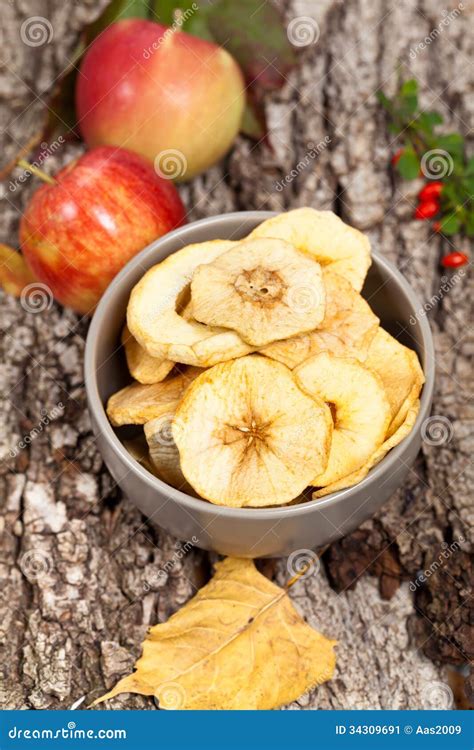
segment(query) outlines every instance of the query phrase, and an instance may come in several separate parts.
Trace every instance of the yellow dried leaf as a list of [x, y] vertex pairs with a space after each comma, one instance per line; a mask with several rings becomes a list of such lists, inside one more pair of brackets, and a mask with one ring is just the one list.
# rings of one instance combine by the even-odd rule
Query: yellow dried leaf
[[23, 255], [7, 245], [0, 243], [0, 287], [13, 296], [19, 297], [25, 286], [34, 282], [36, 278], [30, 269], [27, 265]]
[[166, 622], [152, 627], [143, 645], [143, 654], [136, 664], [136, 671], [123, 679], [108, 693], [94, 702], [99, 703], [121, 693], [130, 692], [156, 696], [162, 709], [273, 709], [291, 702], [308, 690], [332, 678], [335, 666], [334, 641], [328, 639], [305, 623], [294, 607], [285, 589], [280, 588], [258, 572], [252, 560], [228, 558], [216, 565], [216, 573], [209, 583], [186, 605]]

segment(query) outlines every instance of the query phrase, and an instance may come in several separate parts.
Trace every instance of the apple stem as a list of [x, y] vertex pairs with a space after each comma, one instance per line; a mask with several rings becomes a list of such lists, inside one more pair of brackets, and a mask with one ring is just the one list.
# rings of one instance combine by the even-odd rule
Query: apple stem
[[57, 184], [57, 181], [52, 177], [47, 174], [42, 170], [30, 163], [24, 159], [20, 159], [17, 161], [17, 165], [30, 172], [41, 179], [43, 181], [50, 184], [55, 185]]
[[183, 12], [180, 8], [177, 8], [172, 11], [173, 23], [173, 30], [176, 34], [176, 32], [181, 30], [181, 27], [185, 20]]

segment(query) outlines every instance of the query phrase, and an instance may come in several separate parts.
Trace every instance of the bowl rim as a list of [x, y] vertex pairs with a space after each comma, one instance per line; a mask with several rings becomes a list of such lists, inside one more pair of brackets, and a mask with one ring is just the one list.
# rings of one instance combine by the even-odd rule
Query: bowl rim
[[[406, 447], [406, 441], [416, 437], [417, 431], [429, 413], [434, 389], [434, 343], [427, 316], [423, 315], [418, 317], [425, 356], [423, 366], [425, 381], [421, 396], [419, 414], [410, 434], [395, 447], [357, 484], [322, 497], [293, 505], [275, 506], [264, 508], [233, 508], [208, 502], [204, 499], [193, 497], [169, 485], [152, 474], [133, 458], [118, 437], [108, 419], [98, 391], [96, 361], [98, 334], [105, 318], [109, 301], [121, 287], [124, 280], [163, 245], [178, 237], [183, 239], [193, 234], [196, 227], [209, 226], [216, 228], [240, 217], [262, 221], [276, 215], [277, 211], [240, 211], [203, 218], [180, 227], [155, 240], [130, 260], [110, 283], [98, 304], [87, 332], [84, 362], [84, 375], [89, 410], [93, 413], [97, 428], [128, 470], [134, 473], [153, 490], [158, 490], [191, 512], [214, 513], [229, 518], [274, 520], [295, 517], [344, 503], [353, 493], [372, 489], [373, 485], [377, 486], [382, 476], [397, 464]], [[378, 251], [372, 249], [372, 258], [395, 280], [415, 310], [422, 310], [423, 306], [411, 286], [397, 268]]]

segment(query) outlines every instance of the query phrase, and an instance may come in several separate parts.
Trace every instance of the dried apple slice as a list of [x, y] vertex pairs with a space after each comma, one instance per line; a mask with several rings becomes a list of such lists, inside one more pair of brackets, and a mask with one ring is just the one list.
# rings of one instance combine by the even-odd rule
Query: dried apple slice
[[324, 471], [313, 476], [310, 484], [320, 487], [334, 482], [361, 467], [384, 440], [390, 419], [390, 406], [380, 377], [353, 358], [342, 358], [323, 352], [308, 359], [293, 371], [299, 386], [308, 394], [323, 400], [330, 405], [333, 416], [334, 426], [328, 464]]
[[377, 373], [382, 381], [390, 404], [391, 414], [391, 422], [388, 428], [388, 436], [394, 433], [403, 422], [410, 408], [417, 400], [425, 379], [417, 356], [414, 351], [403, 345], [382, 328], [379, 328], [370, 345], [366, 359], [365, 365]]
[[280, 214], [265, 221], [252, 231], [247, 239], [266, 237], [273, 237], [287, 241], [298, 249], [314, 257], [323, 267], [327, 267], [349, 281], [357, 291], [361, 290], [371, 261], [370, 252], [370, 243], [367, 237], [359, 231], [343, 222], [337, 215], [330, 211], [318, 211], [312, 208], [304, 207]]
[[335, 482], [313, 492], [313, 499], [319, 498], [340, 490], [356, 485], [365, 478], [370, 470], [383, 459], [388, 452], [402, 441], [412, 430], [417, 418], [420, 406], [420, 401], [416, 400], [414, 404], [410, 407], [406, 416], [405, 420], [392, 435], [383, 442], [381, 446], [377, 449], [363, 466], [357, 470]]
[[181, 470], [179, 452], [172, 435], [172, 421], [175, 413], [171, 412], [147, 422], [144, 426], [145, 437], [148, 444], [150, 458], [158, 477], [168, 484], [184, 492], [194, 494], [193, 490], [186, 480]]
[[125, 325], [122, 332], [121, 341], [124, 347], [127, 364], [131, 376], [141, 384], [152, 384], [160, 382], [170, 373], [176, 363], [172, 361], [164, 358], [152, 357], [147, 352], [136, 340]]
[[232, 507], [261, 507], [286, 503], [299, 496], [316, 474], [323, 471], [327, 461], [332, 427], [330, 412], [325, 404], [304, 394], [296, 384], [291, 372], [283, 365], [255, 354], [218, 365], [203, 373], [188, 389], [177, 410], [172, 429], [175, 442], [178, 447], [183, 474], [200, 496], [216, 504]]
[[276, 340], [314, 329], [323, 320], [325, 308], [325, 292], [319, 263], [298, 251], [285, 241], [265, 238], [242, 242], [218, 257], [212, 262], [197, 267], [191, 283], [192, 312], [195, 319], [212, 326], [219, 326], [235, 330], [242, 339], [253, 346], [262, 346]]
[[151, 461], [147, 442], [143, 433], [139, 436], [123, 441], [124, 446], [133, 458], [152, 474], [156, 475], [155, 469]]
[[127, 312], [127, 322], [130, 332], [151, 356], [165, 357], [174, 361], [197, 366], [205, 367], [244, 355], [254, 350], [233, 331], [212, 328], [193, 320], [187, 320], [180, 313], [189, 295], [189, 287], [196, 268], [201, 264], [211, 262], [235, 245], [233, 241], [217, 240], [188, 246], [171, 255], [162, 262], [150, 269], [132, 290]]
[[130, 424], [144, 424], [152, 419], [175, 412], [177, 406], [188, 386], [203, 370], [199, 368], [191, 367], [158, 383], [147, 385], [134, 383], [120, 390], [111, 396], [108, 401], [106, 411], [112, 425], [119, 426]]
[[379, 326], [379, 321], [365, 300], [353, 288], [350, 283], [337, 274], [327, 269], [323, 269], [323, 278], [326, 294], [326, 310], [324, 319], [314, 331], [270, 344], [260, 349], [260, 353], [281, 362], [292, 369], [309, 357], [322, 351], [327, 351], [337, 356], [347, 356], [354, 357], [363, 361], [367, 355], [369, 346]]

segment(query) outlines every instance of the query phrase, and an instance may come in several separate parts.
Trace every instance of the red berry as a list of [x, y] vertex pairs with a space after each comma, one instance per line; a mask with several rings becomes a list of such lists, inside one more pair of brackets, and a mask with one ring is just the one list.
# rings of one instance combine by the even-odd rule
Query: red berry
[[468, 263], [468, 256], [460, 251], [455, 251], [447, 255], [442, 258], [441, 263], [445, 268], [457, 268], [462, 266]]
[[420, 191], [418, 196], [421, 203], [429, 200], [438, 199], [441, 193], [444, 184], [440, 181], [434, 181], [426, 184]]
[[421, 202], [417, 207], [414, 213], [414, 218], [421, 220], [425, 220], [429, 219], [433, 217], [438, 213], [440, 206], [439, 202], [431, 199], [426, 201]]
[[437, 220], [437, 221], [434, 222], [432, 226], [433, 226], [433, 230], [436, 232], [440, 232], [441, 230], [441, 222]]
[[393, 155], [391, 159], [391, 162], [392, 166], [396, 166], [404, 151], [404, 149], [400, 147]]

